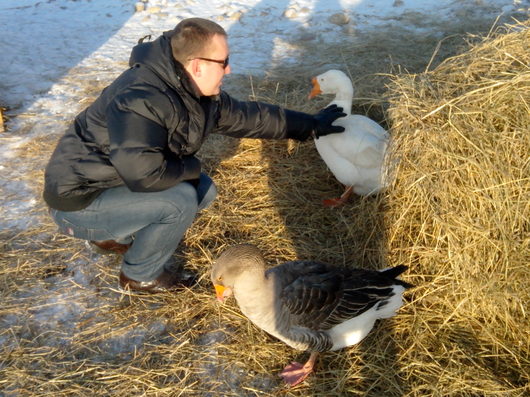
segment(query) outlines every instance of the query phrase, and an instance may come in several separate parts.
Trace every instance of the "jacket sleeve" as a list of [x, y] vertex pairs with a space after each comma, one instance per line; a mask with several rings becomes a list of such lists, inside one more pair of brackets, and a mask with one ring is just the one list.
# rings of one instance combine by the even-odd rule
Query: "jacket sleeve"
[[200, 170], [200, 162], [195, 156], [179, 156], [168, 149], [168, 134], [164, 120], [173, 116], [162, 112], [177, 114], [166, 96], [154, 91], [152, 87], [148, 88], [137, 87], [128, 90], [116, 97], [109, 106], [107, 112], [107, 127], [109, 132], [110, 154], [110, 161], [113, 165], [122, 179], [131, 191], [143, 192], [163, 191], [183, 181], [199, 178]]
[[233, 98], [224, 92], [221, 92], [220, 99], [220, 113], [215, 132], [225, 135], [241, 138], [251, 138], [282, 139], [289, 138], [302, 141], [307, 139], [311, 134], [314, 128], [314, 119], [312, 115], [283, 108], [279, 106], [255, 101], [239, 101]]

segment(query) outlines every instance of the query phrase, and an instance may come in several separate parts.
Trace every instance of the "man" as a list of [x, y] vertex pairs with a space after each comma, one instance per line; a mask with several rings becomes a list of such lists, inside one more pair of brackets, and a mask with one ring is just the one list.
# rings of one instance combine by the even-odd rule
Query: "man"
[[211, 179], [201, 171], [201, 164], [195, 155], [210, 132], [236, 137], [306, 140], [309, 136], [319, 136], [343, 131], [342, 127], [331, 126], [332, 122], [345, 114], [337, 107], [324, 109], [315, 116], [262, 103], [237, 101], [221, 90], [222, 80], [230, 71], [227, 35], [223, 28], [214, 22], [199, 18], [190, 18], [180, 22], [174, 30], [167, 32], [152, 42], [141, 43], [134, 47], [130, 59], [130, 67], [102, 92], [95, 102], [77, 116], [74, 122], [59, 142], [46, 168], [43, 197], [50, 208], [50, 213], [62, 232], [87, 241], [101, 250], [124, 254], [119, 281], [121, 287], [139, 291], [159, 292], [190, 284], [181, 270], [176, 270], [172, 255], [198, 212], [208, 206], [216, 196], [216, 189]]

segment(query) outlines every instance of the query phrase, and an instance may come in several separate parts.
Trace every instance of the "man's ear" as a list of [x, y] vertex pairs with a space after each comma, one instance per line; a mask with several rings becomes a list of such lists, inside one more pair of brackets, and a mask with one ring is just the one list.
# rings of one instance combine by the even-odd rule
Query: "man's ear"
[[193, 60], [189, 61], [189, 67], [188, 69], [192, 75], [192, 76], [196, 77], [200, 77], [202, 73], [201, 64], [198, 59], [191, 59]]

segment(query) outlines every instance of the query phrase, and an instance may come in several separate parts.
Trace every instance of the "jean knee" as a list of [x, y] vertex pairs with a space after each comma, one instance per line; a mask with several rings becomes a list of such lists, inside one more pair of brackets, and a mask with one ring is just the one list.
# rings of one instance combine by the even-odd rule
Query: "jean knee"
[[187, 183], [182, 183], [166, 191], [162, 200], [160, 201], [162, 217], [165, 219], [174, 218], [178, 218], [179, 220], [186, 219], [193, 219], [198, 211], [198, 202], [197, 193], [194, 187]]

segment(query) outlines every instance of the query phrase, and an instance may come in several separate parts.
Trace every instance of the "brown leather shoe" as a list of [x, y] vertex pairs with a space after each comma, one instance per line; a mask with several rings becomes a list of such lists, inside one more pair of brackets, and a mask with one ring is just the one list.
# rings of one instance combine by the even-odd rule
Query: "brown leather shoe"
[[121, 255], [125, 254], [131, 245], [132, 244], [123, 244], [119, 243], [114, 240], [106, 240], [102, 241], [90, 241], [89, 243], [92, 249], [97, 252], [104, 255], [117, 254]]
[[122, 272], [120, 272], [119, 283], [122, 288], [137, 291], [153, 293], [165, 292], [192, 286], [197, 283], [197, 275], [188, 272], [178, 273], [171, 273], [165, 270], [164, 270], [162, 274], [156, 279], [148, 281], [138, 281], [130, 279]]

